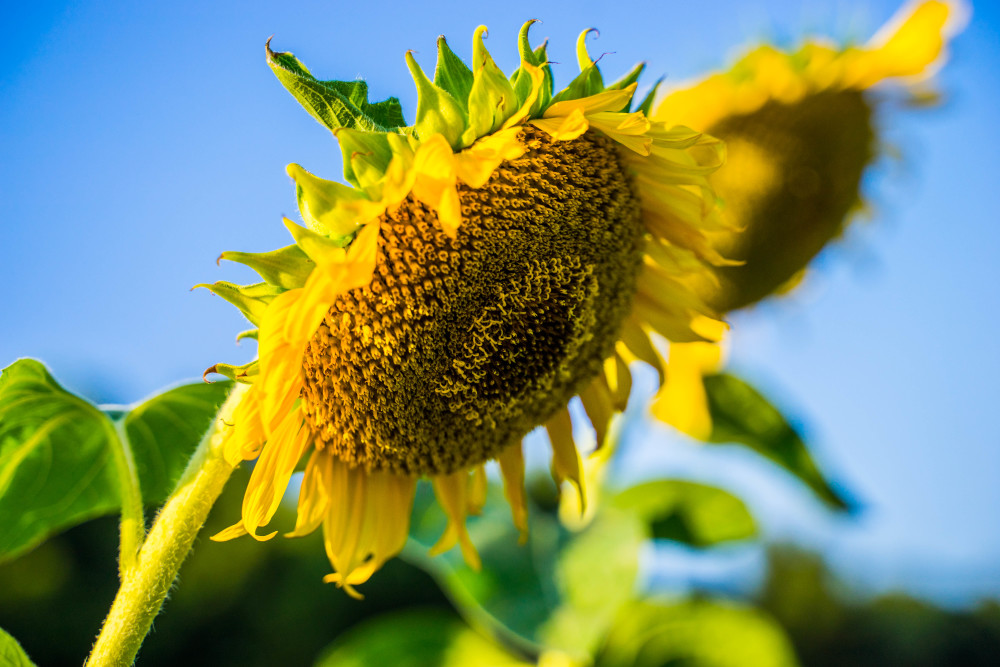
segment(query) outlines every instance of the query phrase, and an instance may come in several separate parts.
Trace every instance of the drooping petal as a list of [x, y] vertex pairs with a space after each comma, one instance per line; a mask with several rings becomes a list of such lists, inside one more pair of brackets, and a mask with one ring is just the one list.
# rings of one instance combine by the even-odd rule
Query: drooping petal
[[243, 504], [243, 523], [248, 533], [257, 539], [266, 540], [274, 536], [274, 532], [260, 537], [256, 532], [258, 528], [268, 523], [276, 511], [296, 465], [312, 442], [312, 434], [308, 427], [304, 426], [299, 408], [289, 412], [265, 445], [250, 478]]
[[504, 490], [505, 496], [511, 508], [513, 522], [520, 534], [519, 540], [522, 545], [526, 542], [528, 535], [528, 514], [524, 481], [524, 472], [523, 447], [521, 442], [516, 442], [503, 450], [497, 458], [499, 463], [504, 483]]
[[333, 485], [333, 457], [328, 453], [321, 450], [315, 450], [310, 457], [301, 483], [295, 529], [285, 537], [300, 537], [310, 534], [321, 525], [328, 511]]
[[433, 487], [439, 503], [448, 517], [448, 525], [445, 532], [429, 552], [431, 556], [442, 554], [458, 543], [468, 567], [478, 571], [481, 567], [481, 560], [468, 534], [465, 522], [468, 503], [467, 499], [468, 473], [463, 469], [454, 473], [436, 476], [432, 478]]
[[580, 456], [575, 444], [572, 431], [572, 423], [568, 410], [563, 408], [547, 421], [545, 426], [548, 433], [553, 453], [551, 465], [553, 476], [558, 485], [564, 480], [570, 481], [576, 488], [579, 496], [581, 509], [586, 507], [586, 493]]
[[668, 363], [668, 378], [657, 394], [651, 407], [653, 416], [698, 440], [706, 441], [711, 434], [712, 426], [703, 379], [705, 374], [717, 371], [721, 364], [721, 349], [718, 344], [696, 342], [671, 345]]

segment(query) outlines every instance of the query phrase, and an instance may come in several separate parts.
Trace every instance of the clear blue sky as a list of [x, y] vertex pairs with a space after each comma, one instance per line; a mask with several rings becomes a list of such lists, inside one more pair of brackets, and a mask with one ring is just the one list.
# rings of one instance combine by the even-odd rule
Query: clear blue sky
[[[253, 356], [253, 344], [235, 347], [232, 336], [246, 326], [236, 311], [206, 291], [188, 292], [192, 284], [220, 279], [246, 281], [250, 276], [235, 265], [214, 266], [222, 250], [266, 251], [288, 242], [279, 217], [295, 215], [294, 193], [283, 167], [293, 160], [330, 179], [340, 175], [340, 154], [332, 138], [285, 94], [264, 63], [263, 42], [272, 33], [276, 49], [295, 51], [321, 78], [367, 78], [374, 98], [398, 95], [411, 119], [416, 100], [402, 54], [412, 47], [427, 71], [433, 68], [435, 36], [445, 34], [458, 54], [469, 57], [472, 30], [482, 22], [490, 27], [489, 47], [503, 69], [516, 67], [515, 33], [526, 18], [542, 18], [534, 38], [549, 37], [558, 82], [566, 83], [574, 70], [573, 40], [583, 27], [602, 30], [593, 52], [613, 51], [601, 64], [615, 75], [646, 59], [652, 73], [678, 82], [725, 64], [739, 46], [764, 38], [785, 42], [806, 31], [863, 41], [893, 13], [898, 2], [677, 1], [648, 3], [510, 2], [435, 2], [430, 12], [413, 3], [136, 2], [8, 3], [2, 12], [6, 51], [0, 70], [0, 194], [5, 220], [0, 226], [0, 280], [7, 290], [0, 322], [0, 365], [25, 355], [40, 358], [67, 384], [101, 402], [130, 402], [219, 361], [242, 362]], [[1000, 592], [1000, 439], [994, 424], [1000, 356], [997, 351], [998, 217], [1000, 54], [998, 10], [984, 2], [953, 47], [953, 60], [939, 77], [950, 101], [943, 108], [886, 115], [887, 140], [903, 152], [903, 161], [884, 165], [866, 184], [877, 215], [826, 255], [802, 295], [735, 318], [733, 367], [762, 386], [804, 424], [820, 458], [868, 507], [857, 525], [826, 520], [804, 492], [750, 458], [661, 445], [651, 457], [662, 470], [692, 470], [749, 492], [773, 537], [792, 535], [824, 548], [841, 570], [857, 581], [881, 588], [899, 585], [952, 602]], [[652, 428], [648, 439], [665, 440], [667, 432]]]

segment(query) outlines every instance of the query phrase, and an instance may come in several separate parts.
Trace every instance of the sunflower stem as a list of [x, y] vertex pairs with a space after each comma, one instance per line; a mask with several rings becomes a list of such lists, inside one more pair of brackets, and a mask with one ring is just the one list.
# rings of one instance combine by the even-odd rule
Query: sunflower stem
[[175, 489], [162, 508], [153, 524], [132, 568], [125, 572], [122, 583], [87, 662], [87, 667], [122, 666], [132, 665], [136, 655], [176, 576], [209, 512], [234, 469], [223, 457], [223, 429], [246, 390], [246, 385], [237, 384], [217, 414], [213, 423], [203, 437]]

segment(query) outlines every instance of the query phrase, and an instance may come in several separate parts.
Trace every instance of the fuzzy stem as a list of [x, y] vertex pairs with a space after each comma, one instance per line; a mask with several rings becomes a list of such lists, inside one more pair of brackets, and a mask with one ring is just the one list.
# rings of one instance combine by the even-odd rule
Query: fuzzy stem
[[223, 429], [246, 390], [246, 385], [237, 384], [219, 411], [212, 425], [203, 437], [175, 489], [155, 520], [132, 568], [126, 572], [123, 581], [87, 662], [87, 667], [124, 666], [132, 665], [136, 655], [176, 576], [210, 510], [234, 468], [225, 461], [222, 451]]

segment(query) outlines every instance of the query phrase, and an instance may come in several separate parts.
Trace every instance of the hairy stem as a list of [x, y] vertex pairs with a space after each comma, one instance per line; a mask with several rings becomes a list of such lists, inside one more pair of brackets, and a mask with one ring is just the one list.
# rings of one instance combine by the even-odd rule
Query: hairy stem
[[132, 568], [125, 571], [122, 583], [87, 662], [87, 667], [124, 666], [131, 665], [178, 572], [207, 516], [233, 470], [222, 456], [222, 429], [245, 392], [247, 386], [238, 384], [220, 409], [213, 423], [200, 442], [177, 486], [155, 520]]

